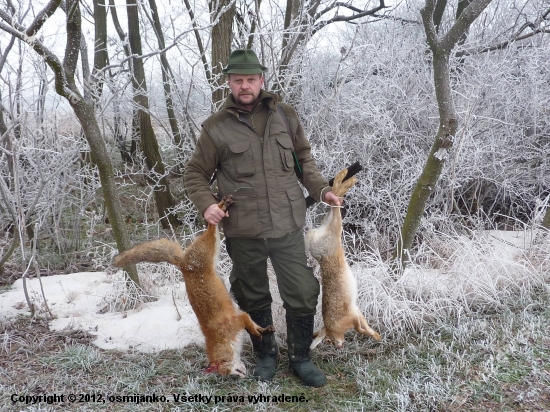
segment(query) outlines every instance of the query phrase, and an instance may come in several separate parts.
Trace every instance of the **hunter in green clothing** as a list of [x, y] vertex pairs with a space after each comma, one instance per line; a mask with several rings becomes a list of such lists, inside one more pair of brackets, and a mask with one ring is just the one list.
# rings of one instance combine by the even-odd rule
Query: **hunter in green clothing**
[[[294, 109], [277, 101], [277, 96], [262, 90], [264, 82], [263, 73], [268, 70], [260, 64], [254, 52], [250, 50], [237, 50], [230, 55], [228, 66], [224, 69], [231, 92], [221, 110], [210, 117], [202, 124], [202, 131], [194, 153], [185, 170], [184, 177], [187, 193], [198, 210], [210, 224], [218, 224], [224, 216], [211, 194], [208, 181], [216, 170], [220, 198], [231, 193], [235, 202], [224, 222], [227, 249], [234, 266], [230, 275], [231, 290], [241, 309], [249, 313], [253, 320], [262, 327], [272, 324], [271, 305], [272, 301], [267, 274], [267, 257], [272, 262], [286, 313], [289, 359], [291, 368], [307, 386], [323, 386], [326, 381], [324, 375], [310, 360], [309, 349], [312, 339], [313, 323], [320, 286], [307, 264], [302, 230], [306, 211], [305, 200], [294, 169], [294, 151], [303, 172], [302, 183], [315, 200], [339, 205], [339, 201], [319, 171], [311, 154], [311, 149]], [[254, 376], [261, 380], [270, 381], [275, 373], [278, 350], [274, 335], [269, 333], [260, 341], [252, 339], [256, 360]]]

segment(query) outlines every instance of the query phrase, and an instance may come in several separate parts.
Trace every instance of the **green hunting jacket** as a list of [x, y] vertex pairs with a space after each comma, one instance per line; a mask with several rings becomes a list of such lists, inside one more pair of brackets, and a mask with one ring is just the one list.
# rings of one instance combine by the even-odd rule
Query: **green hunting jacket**
[[294, 139], [289, 136], [284, 118], [277, 110], [277, 96], [262, 90], [258, 104], [251, 112], [238, 107], [232, 97], [228, 96], [221, 110], [209, 117], [202, 125], [202, 131], [194, 152], [184, 171], [184, 180], [187, 193], [201, 215], [212, 204], [216, 203], [208, 184], [213, 173], [217, 170], [218, 198], [232, 194], [235, 202], [229, 210], [229, 217], [223, 220], [223, 229], [226, 237], [245, 238], [278, 238], [303, 227], [306, 213], [305, 199], [294, 169], [293, 147], [297, 155], [303, 172], [302, 183], [315, 200], [319, 201], [330, 188], [325, 178], [321, 175], [311, 154], [311, 149], [295, 110], [291, 106], [279, 103], [288, 120]]

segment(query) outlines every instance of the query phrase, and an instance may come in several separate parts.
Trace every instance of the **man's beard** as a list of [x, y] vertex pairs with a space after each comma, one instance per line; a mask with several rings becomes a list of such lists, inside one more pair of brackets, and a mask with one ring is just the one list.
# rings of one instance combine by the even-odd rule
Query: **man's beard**
[[[259, 93], [254, 99], [254, 95], [252, 94], [243, 94], [236, 96], [234, 95], [235, 102], [240, 105], [245, 106], [255, 105], [258, 101], [259, 99]], [[249, 101], [244, 101], [242, 98], [242, 96], [252, 96], [252, 99]]]

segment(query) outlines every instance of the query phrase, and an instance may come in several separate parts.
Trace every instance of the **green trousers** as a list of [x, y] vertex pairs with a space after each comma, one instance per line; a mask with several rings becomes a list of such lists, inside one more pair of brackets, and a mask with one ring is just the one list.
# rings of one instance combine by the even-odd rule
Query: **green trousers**
[[280, 238], [272, 239], [260, 239], [226, 238], [226, 245], [228, 253], [233, 263], [233, 267], [230, 274], [231, 292], [242, 310], [249, 313], [259, 311], [270, 308], [272, 302], [267, 271], [267, 258], [271, 260], [276, 276], [278, 287], [286, 312], [299, 317], [316, 313], [317, 301], [320, 290], [319, 283], [313, 274], [312, 268], [308, 267], [302, 230], [298, 230]]

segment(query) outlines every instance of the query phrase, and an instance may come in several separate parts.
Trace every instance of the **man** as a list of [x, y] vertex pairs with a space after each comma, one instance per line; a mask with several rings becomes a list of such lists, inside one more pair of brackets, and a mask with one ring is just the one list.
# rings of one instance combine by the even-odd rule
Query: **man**
[[[237, 50], [232, 53], [224, 70], [231, 93], [220, 110], [205, 121], [195, 151], [184, 172], [185, 185], [189, 197], [208, 223], [217, 224], [226, 216], [223, 224], [228, 254], [234, 264], [230, 276], [231, 290], [241, 309], [249, 313], [253, 320], [262, 327], [272, 324], [271, 298], [267, 273], [267, 257], [271, 260], [286, 313], [289, 361], [292, 371], [308, 386], [323, 386], [326, 382], [324, 375], [310, 360], [309, 349], [312, 340], [313, 322], [320, 288], [306, 259], [303, 232], [306, 209], [305, 200], [294, 169], [296, 156], [303, 173], [302, 183], [315, 200], [340, 205], [339, 201], [319, 171], [311, 154], [311, 150], [295, 111], [291, 106], [278, 103], [277, 96], [262, 90], [266, 68], [262, 66], [253, 50]], [[259, 380], [270, 381], [275, 373], [278, 350], [274, 334], [263, 335], [262, 341], [252, 339], [256, 362], [253, 375]], [[216, 170], [219, 197], [231, 194], [236, 201], [227, 215], [218, 208], [209, 188], [209, 180]]]

